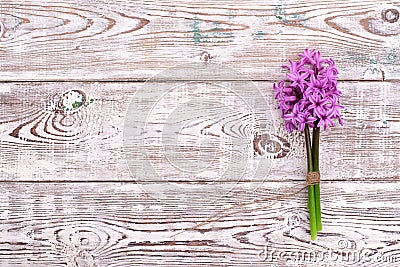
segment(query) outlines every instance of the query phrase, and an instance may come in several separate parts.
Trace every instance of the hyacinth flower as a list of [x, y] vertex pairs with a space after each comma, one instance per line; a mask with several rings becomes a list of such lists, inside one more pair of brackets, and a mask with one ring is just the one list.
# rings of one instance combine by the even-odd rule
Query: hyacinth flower
[[[311, 239], [315, 240], [317, 236], [317, 232], [322, 230], [320, 195], [319, 146], [319, 138], [321, 129], [325, 131], [329, 127], [334, 126], [335, 119], [339, 124], [344, 125], [339, 111], [344, 108], [339, 103], [342, 96], [341, 92], [337, 87], [338, 71], [335, 66], [334, 60], [330, 58], [323, 58], [319, 51], [305, 49], [304, 53], [299, 54], [300, 61], [289, 61], [289, 64], [282, 67], [288, 70], [285, 79], [273, 85], [275, 92], [275, 97], [278, 101], [278, 109], [280, 109], [284, 120], [284, 128], [290, 132], [296, 130], [304, 133], [307, 158], [307, 174], [306, 178], [308, 187], [308, 208], [310, 216], [310, 225]], [[310, 128], [312, 128], [312, 136], [310, 136]]]

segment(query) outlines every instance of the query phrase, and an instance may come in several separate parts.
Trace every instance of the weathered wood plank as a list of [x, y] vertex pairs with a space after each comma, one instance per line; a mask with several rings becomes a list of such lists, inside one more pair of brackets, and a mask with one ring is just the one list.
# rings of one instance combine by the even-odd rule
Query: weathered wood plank
[[[176, 181], [194, 181], [200, 183], [208, 181], [221, 181], [304, 180], [305, 164], [303, 140], [301, 136], [284, 132], [278, 110], [276, 111], [271, 82], [256, 82], [259, 91], [243, 86], [243, 82], [216, 82], [214, 87], [205, 83], [185, 83], [172, 82], [150, 84], [155, 90], [169, 88], [169, 92], [156, 99], [150, 94], [144, 93], [138, 101], [152, 107], [146, 120], [146, 128], [136, 137], [144, 141], [143, 148], [130, 151], [129, 157], [139, 158], [131, 169], [141, 169], [142, 165], [150, 163], [156, 174], [150, 177], [155, 181], [165, 180]], [[123, 132], [124, 122], [130, 101], [142, 87], [144, 83], [1, 83], [0, 88], [0, 131], [0, 163], [1, 179], [5, 181], [123, 181], [144, 180], [143, 175], [130, 176], [123, 149]], [[343, 102], [345, 126], [331, 129], [322, 134], [321, 149], [321, 171], [324, 180], [375, 180], [399, 179], [400, 161], [398, 144], [400, 140], [400, 110], [399, 83], [381, 82], [341, 82], [340, 87], [344, 94]], [[265, 107], [270, 110], [275, 127], [268, 133], [260, 131], [260, 122], [252, 115], [249, 105], [235, 95], [231, 88], [251, 99], [256, 99], [261, 95], [265, 96]], [[212, 100], [215, 106], [192, 106], [186, 111], [194, 117], [188, 119], [185, 127], [175, 132], [170, 130], [176, 123], [175, 110], [193, 100]], [[168, 161], [166, 147], [174, 137], [180, 139], [173, 151], [176, 162]], [[234, 166], [236, 174], [226, 177], [221, 174], [239, 159], [245, 161], [245, 166]], [[255, 174], [259, 163], [265, 161], [268, 157], [273, 158], [270, 173], [265, 169]], [[219, 113], [219, 122], [201, 115], [206, 112], [205, 107], [214, 113]], [[234, 146], [233, 140], [238, 140], [244, 145], [241, 150]], [[72, 101], [82, 93], [86, 100]], [[200, 170], [205, 163], [209, 164], [207, 173]], [[231, 109], [220, 109], [222, 104]], [[189, 171], [183, 167], [192, 167]]]
[[[180, 190], [164, 191], [170, 202], [159, 202], [149, 197], [138, 185], [128, 183], [1, 183], [0, 188], [0, 258], [2, 266], [66, 266], [175, 266], [184, 264], [188, 266], [288, 266], [291, 253], [300, 253], [306, 258], [296, 266], [393, 266], [393, 260], [400, 261], [400, 210], [398, 204], [400, 197], [400, 184], [391, 182], [384, 183], [326, 182], [322, 188], [324, 229], [315, 242], [309, 241], [306, 201], [306, 191], [302, 191], [294, 197], [287, 197], [280, 201], [263, 201], [243, 207], [236, 205], [270, 197], [279, 197], [300, 187], [298, 183], [267, 182], [254, 191], [249, 192], [247, 183], [236, 183], [230, 195], [222, 196], [214, 203], [207, 203], [208, 196], [192, 194], [194, 198], [203, 198], [205, 202], [199, 203], [177, 201], [175, 196], [180, 194]], [[182, 229], [190, 228], [212, 216], [226, 208], [225, 217], [193, 230], [186, 230], [180, 234]], [[333, 256], [326, 256], [315, 263], [309, 253], [323, 253], [333, 251]], [[346, 253], [361, 255], [368, 252], [363, 258], [346, 258]], [[380, 255], [387, 257], [379, 263], [374, 259]], [[268, 250], [266, 255], [261, 253], [266, 246]]]
[[[171, 1], [67, 0], [60, 1], [50, 0], [45, 2], [33, 0], [3, 2], [0, 6], [0, 79], [9, 81], [38, 80], [143, 80], [169, 67], [188, 62], [218, 62], [240, 71], [252, 79], [263, 80], [276, 80], [280, 75], [280, 65], [293, 58], [306, 47], [319, 49], [325, 54], [335, 58], [341, 74], [340, 79], [353, 80], [365, 79], [370, 80], [399, 79], [399, 7], [396, 1], [355, 0], [315, 1], [214, 1], [193, 2], [185, 0]], [[177, 73], [176, 79], [186, 79]]]

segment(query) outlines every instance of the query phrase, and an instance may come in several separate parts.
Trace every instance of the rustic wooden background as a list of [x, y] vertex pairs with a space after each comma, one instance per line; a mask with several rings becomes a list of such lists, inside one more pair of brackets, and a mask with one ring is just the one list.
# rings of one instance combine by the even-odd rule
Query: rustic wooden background
[[[0, 3], [0, 239], [0, 266], [350, 266], [398, 266], [400, 261], [400, 90], [400, 1], [367, 0], [297, 1], [227, 1], [111, 0], [7, 0]], [[263, 179], [247, 176], [220, 181], [219, 185], [232, 185], [232, 191], [210, 204], [208, 193], [194, 190], [190, 198], [205, 201], [163, 202], [142, 189], [140, 177], [133, 178], [126, 163], [123, 147], [124, 119], [131, 99], [147, 79], [163, 70], [184, 63], [221, 64], [239, 71], [254, 82], [272, 108], [272, 83], [282, 78], [281, 65], [293, 58], [306, 47], [314, 48], [334, 58], [340, 71], [340, 87], [344, 94], [344, 126], [331, 129], [322, 134], [321, 154], [323, 229], [316, 241], [310, 242], [305, 191], [291, 194], [304, 186], [305, 160], [302, 137], [284, 132], [279, 117], [274, 117], [274, 132], [245, 135], [251, 147], [250, 165], [266, 156], [266, 144], [275, 143], [271, 169]], [[305, 253], [333, 251], [336, 256], [369, 252], [371, 259], [331, 259], [315, 263], [311, 261], [291, 262], [286, 254], [296, 252]], [[70, 90], [83, 91], [93, 101], [70, 112], [60, 112], [59, 104]], [[236, 134], [253, 127], [252, 121], [238, 119], [233, 113], [226, 131]], [[180, 175], [168, 177], [184, 186], [216, 182], [212, 173], [200, 181], [180, 180]], [[226, 216], [195, 229], [189, 229], [222, 211]], [[163, 194], [166, 199], [179, 195], [179, 187], [165, 187]], [[158, 138], [160, 134], [143, 132], [142, 138], [150, 143]], [[168, 80], [155, 82], [156, 86], [186, 78], [179, 73]], [[156, 177], [151, 181], [158, 189], [170, 182]], [[216, 154], [221, 159], [229, 161], [238, 151]], [[162, 172], [167, 163], [156, 157], [157, 171]], [[215, 140], [227, 133], [213, 128]], [[192, 128], [193, 139], [201, 138], [198, 128]], [[277, 252], [262, 258], [264, 248]], [[207, 92], [214, 99], [223, 100], [223, 96]], [[210, 74], [209, 80], [216, 83], [217, 76]], [[162, 112], [170, 112], [167, 105]], [[190, 149], [200, 149], [194, 145]]]

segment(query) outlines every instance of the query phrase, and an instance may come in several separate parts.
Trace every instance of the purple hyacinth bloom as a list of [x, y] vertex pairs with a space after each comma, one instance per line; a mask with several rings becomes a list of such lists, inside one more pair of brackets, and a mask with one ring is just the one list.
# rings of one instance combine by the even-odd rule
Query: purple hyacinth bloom
[[314, 115], [317, 116], [321, 117], [322, 115], [326, 113], [326, 107], [325, 107], [328, 102], [328, 99], [326, 98], [321, 97], [321, 94], [317, 93], [309, 96], [309, 99], [311, 103], [311, 105], [309, 105], [307, 109], [309, 110], [313, 110]]
[[334, 111], [335, 110], [330, 110], [330, 111], [323, 114], [319, 117], [319, 121], [317, 125], [317, 127], [323, 127], [324, 130], [326, 130], [328, 126], [334, 126], [334, 124], [332, 120], [332, 115]]
[[343, 121], [340, 114], [340, 109], [344, 109], [340, 104], [340, 99], [343, 93], [337, 87], [338, 70], [336, 69], [334, 60], [330, 58], [322, 58], [320, 51], [305, 49], [304, 53], [300, 54], [300, 61], [289, 61], [289, 65], [281, 66], [289, 71], [286, 75], [287, 80], [282, 80], [273, 86], [275, 93], [275, 98], [279, 102], [278, 107], [282, 112], [282, 116], [285, 121], [284, 128], [290, 132], [296, 129], [300, 131], [304, 131], [305, 126], [314, 127], [320, 127], [325, 130], [330, 126], [334, 126], [334, 120], [338, 120], [339, 124], [343, 125]]
[[304, 73], [298, 72], [294, 74], [293, 73], [289, 73], [286, 75], [289, 80], [291, 81], [291, 85], [290, 85], [293, 89], [293, 87], [297, 87], [299, 88], [301, 92], [303, 92], [305, 87], [306, 83], [305, 79], [309, 76], [309, 74], [305, 72]]
[[282, 67], [287, 69], [290, 71], [288, 72], [294, 73], [298, 71], [298, 63], [291, 60], [289, 60], [289, 64], [287, 65], [283, 65]]

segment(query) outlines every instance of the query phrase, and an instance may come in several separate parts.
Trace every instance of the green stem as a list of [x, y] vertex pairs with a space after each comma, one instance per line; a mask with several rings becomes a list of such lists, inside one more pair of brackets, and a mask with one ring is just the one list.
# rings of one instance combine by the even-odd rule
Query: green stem
[[307, 168], [308, 172], [312, 172], [313, 170], [313, 157], [312, 153], [310, 137], [310, 133], [308, 125], [306, 125], [304, 130], [305, 138], [306, 147], [307, 159]]
[[318, 127], [314, 128], [313, 129], [312, 148], [313, 169], [313, 171], [319, 171], [319, 142], [320, 128]]
[[320, 196], [320, 184], [315, 184], [314, 187], [315, 193], [315, 197], [316, 215], [316, 223], [317, 231], [321, 231], [322, 229], [322, 222], [321, 213]]
[[310, 225], [311, 239], [314, 240], [316, 239], [317, 235], [316, 213], [315, 200], [315, 196], [314, 185], [309, 185], [308, 188], [308, 205], [310, 217]]
[[[310, 217], [310, 224], [311, 240], [315, 240], [317, 236], [317, 225], [316, 221], [315, 192], [314, 185], [309, 185], [308, 188], [308, 206]], [[304, 133], [305, 135], [305, 139], [307, 155], [307, 168], [308, 172], [312, 172], [313, 170], [313, 162], [311, 145], [310, 136], [310, 132], [308, 127], [306, 124]]]
[[[319, 171], [319, 141], [320, 129], [319, 127], [315, 127], [314, 129], [313, 127], [312, 149], [313, 169], [314, 173], [315, 172]], [[316, 216], [316, 221], [317, 231], [321, 231], [322, 229], [321, 207], [320, 202], [320, 184], [316, 184], [314, 185]]]

